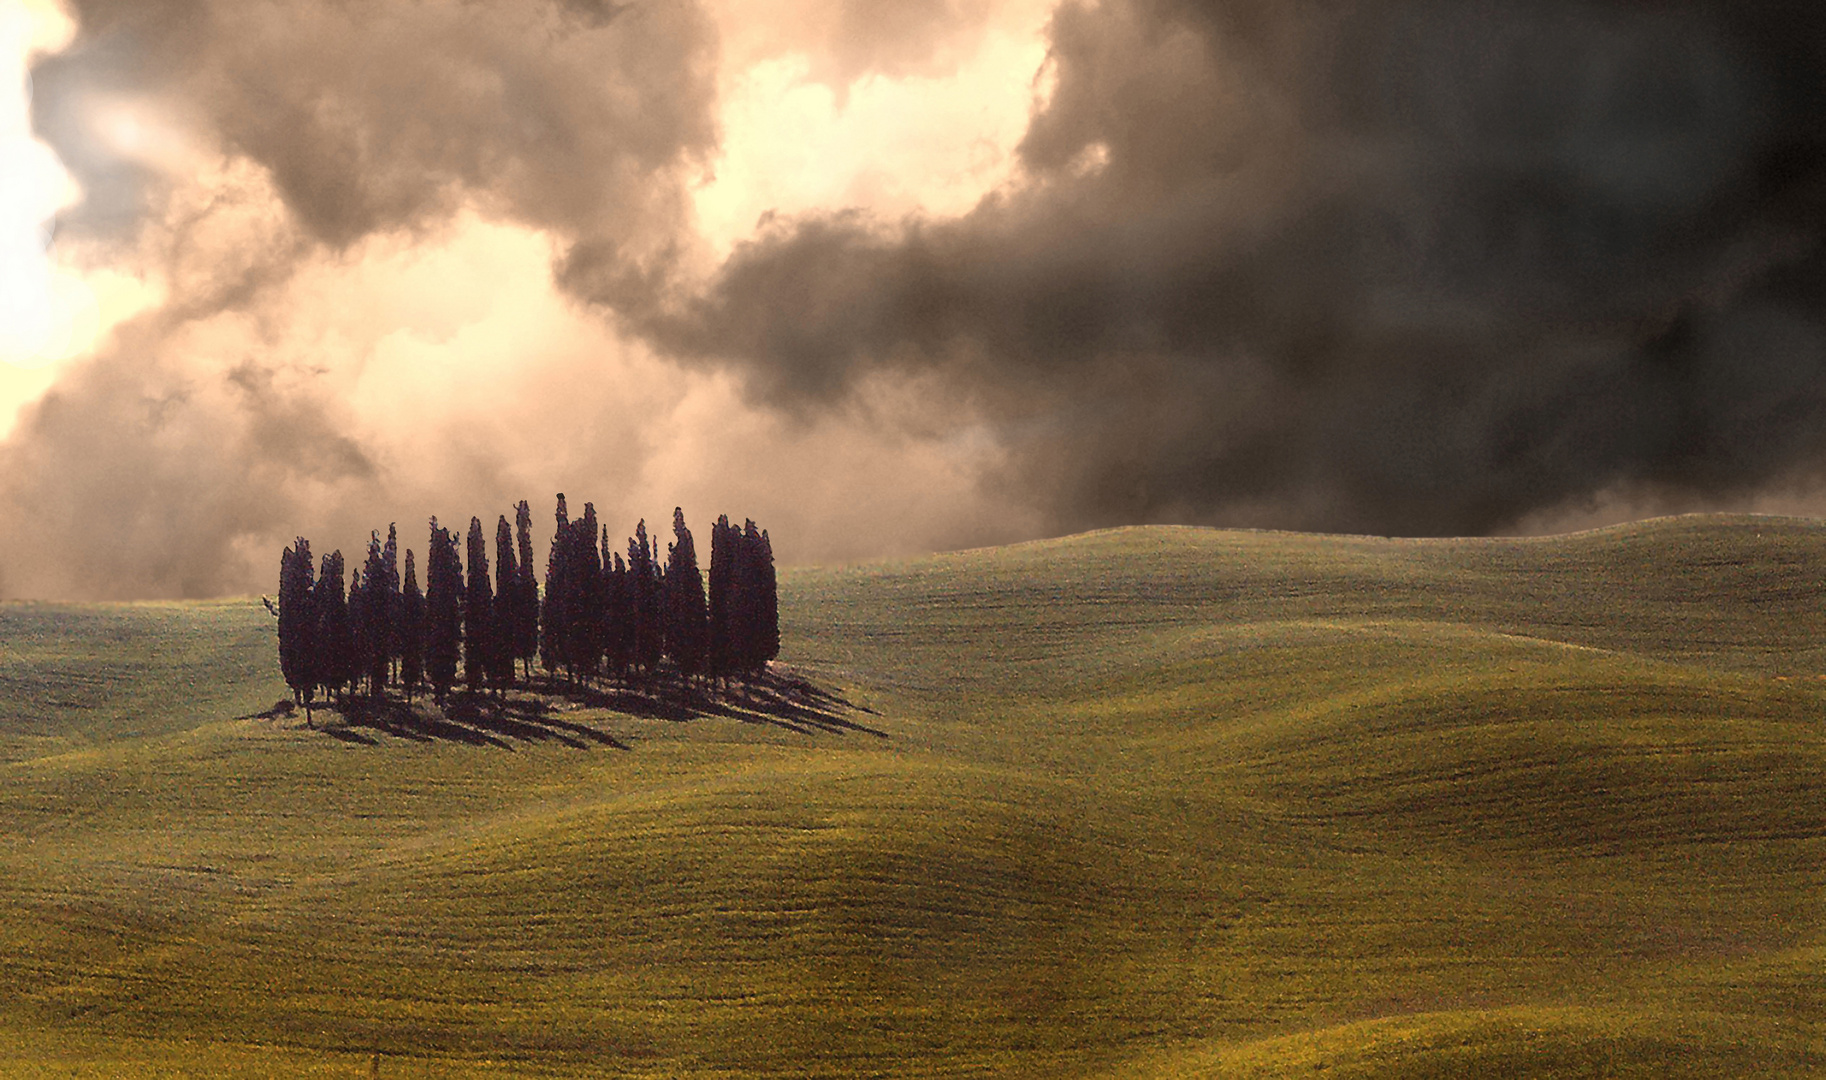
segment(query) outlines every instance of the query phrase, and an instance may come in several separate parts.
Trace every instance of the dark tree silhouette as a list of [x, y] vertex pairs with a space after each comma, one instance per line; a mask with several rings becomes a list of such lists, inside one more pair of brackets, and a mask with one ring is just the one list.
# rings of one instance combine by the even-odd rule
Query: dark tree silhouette
[[313, 592], [313, 605], [316, 616], [317, 675], [319, 682], [326, 690], [339, 694], [354, 677], [354, 649], [344, 587], [345, 572], [343, 554], [338, 550], [324, 556]]
[[433, 688], [435, 700], [441, 705], [455, 680], [461, 639], [461, 616], [462, 570], [458, 556], [456, 539], [433, 517], [431, 522], [427, 561], [425, 662], [427, 677]]
[[727, 582], [724, 586], [723, 621], [727, 653], [726, 662], [731, 670], [751, 678], [764, 671], [768, 661], [777, 657], [779, 648], [777, 601], [777, 583], [769, 536], [749, 519], [741, 530], [729, 528], [725, 542], [730, 552]]
[[[369, 695], [377, 700], [383, 697], [390, 673], [398, 601], [397, 568], [388, 566], [387, 554], [377, 532], [372, 533], [366, 561], [362, 572], [360, 590], [360, 617], [357, 621], [359, 636], [364, 640], [358, 648], [363, 672], [369, 680]], [[390, 570], [393, 581], [389, 582]]]
[[466, 684], [472, 693], [480, 690], [487, 684], [494, 645], [493, 594], [489, 578], [486, 538], [479, 517], [472, 517], [467, 537], [467, 589], [464, 610], [464, 671]]
[[739, 671], [739, 620], [732, 606], [735, 602], [736, 562], [741, 545], [741, 531], [730, 524], [727, 515], [720, 515], [713, 524], [707, 603], [708, 638], [707, 663], [710, 674], [721, 680]]
[[548, 553], [539, 653], [541, 665], [547, 672], [556, 672], [565, 662], [565, 643], [569, 633], [570, 613], [567, 609], [568, 598], [566, 557], [569, 522], [564, 493], [558, 493], [557, 498], [555, 534]]
[[756, 596], [755, 550], [743, 529], [732, 524], [729, 531], [731, 554], [728, 607], [729, 661], [731, 673], [745, 677], [751, 673], [755, 665], [755, 648], [756, 628], [759, 620]]
[[664, 614], [666, 649], [681, 675], [688, 679], [704, 673], [707, 654], [708, 621], [704, 582], [699, 567], [692, 535], [686, 524], [681, 508], [675, 508], [673, 523], [675, 539], [669, 546], [665, 577]]
[[604, 635], [601, 569], [598, 547], [598, 523], [593, 503], [586, 502], [582, 517], [571, 523], [567, 541], [567, 608], [570, 618], [566, 640], [566, 656], [574, 672], [586, 678], [593, 676], [598, 669]]
[[628, 548], [628, 569], [633, 627], [631, 661], [649, 679], [655, 674], [664, 648], [664, 630], [662, 617], [659, 572], [643, 519], [639, 523]]
[[279, 591], [278, 634], [281, 669], [286, 682], [293, 692], [295, 702], [305, 708], [309, 725], [317, 683], [315, 635], [316, 621], [313, 603], [314, 569], [309, 541], [298, 536], [293, 547], [288, 547], [282, 554]]
[[755, 669], [763, 669], [768, 662], [777, 658], [780, 650], [780, 637], [778, 613], [777, 578], [770, 537], [764, 529], [756, 537], [754, 522], [747, 522], [746, 537], [751, 547], [750, 570], [756, 593], [752, 654]]
[[503, 514], [498, 520], [495, 542], [495, 580], [493, 634], [489, 659], [490, 679], [498, 686], [512, 686], [515, 674], [514, 654], [516, 619], [515, 605], [520, 577], [513, 531]]
[[539, 640], [539, 599], [531, 532], [531, 513], [529, 503], [523, 499], [516, 507], [517, 566], [519, 573], [514, 589], [512, 655], [523, 663], [526, 677], [531, 678], [533, 660], [538, 656]]
[[397, 528], [395, 523], [390, 523], [386, 541], [383, 550], [383, 564], [380, 580], [386, 605], [385, 655], [387, 666], [387, 681], [391, 681], [394, 663], [402, 658], [404, 649], [403, 601], [398, 554]]
[[367, 614], [367, 602], [363, 569], [359, 567], [351, 571], [347, 601], [351, 648], [349, 696], [361, 695], [363, 682], [368, 678], [374, 651]]
[[426, 602], [418, 584], [413, 551], [406, 551], [404, 582], [402, 594], [400, 628], [401, 653], [400, 678], [409, 702], [418, 686], [423, 680], [426, 628]]
[[608, 535], [605, 527], [602, 537], [603, 565], [603, 596], [604, 620], [607, 627], [605, 638], [605, 654], [609, 668], [618, 679], [627, 680], [634, 653], [634, 609], [628, 568], [621, 555], [610, 551]]
[[372, 531], [364, 565], [348, 573], [340, 550], [324, 556], [314, 577], [310, 543], [301, 537], [281, 555], [278, 616], [280, 668], [308, 720], [320, 690], [344, 702], [366, 682], [366, 694], [381, 701], [397, 673], [408, 701], [428, 682], [440, 707], [461, 670], [471, 692], [514, 685], [516, 661], [524, 661], [529, 676], [534, 654], [547, 670], [587, 681], [604, 674], [650, 683], [673, 670], [684, 680], [759, 676], [780, 651], [777, 581], [770, 536], [750, 519], [739, 529], [723, 514], [713, 525], [708, 576], [699, 565], [692, 533], [677, 507], [664, 563], [643, 519], [628, 542], [626, 558], [610, 549], [608, 529], [599, 524], [592, 503], [573, 521], [560, 493], [543, 599], [531, 571], [530, 507], [517, 503], [515, 527], [499, 515], [495, 536], [496, 572], [491, 585], [486, 539], [480, 517], [472, 517], [467, 537], [467, 574], [458, 539], [431, 517], [424, 592], [420, 591], [415, 556], [407, 551], [402, 588], [396, 526], [390, 525], [385, 543]]

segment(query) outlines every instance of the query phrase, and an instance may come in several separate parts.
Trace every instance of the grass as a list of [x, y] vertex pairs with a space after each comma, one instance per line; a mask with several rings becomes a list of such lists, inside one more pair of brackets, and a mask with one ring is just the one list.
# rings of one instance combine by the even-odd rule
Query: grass
[[1130, 529], [890, 564], [787, 572], [782, 587], [786, 666], [851, 703], [828, 714], [714, 712], [607, 698], [420, 717], [417, 726], [325, 718], [327, 732], [263, 713], [281, 696], [268, 615], [255, 602], [122, 606], [0, 605], [0, 1075], [646, 1076], [680, 1077], [1826, 1076], [1826, 530], [1808, 521], [1702, 516], [1539, 540], [1407, 541], [1167, 528]]

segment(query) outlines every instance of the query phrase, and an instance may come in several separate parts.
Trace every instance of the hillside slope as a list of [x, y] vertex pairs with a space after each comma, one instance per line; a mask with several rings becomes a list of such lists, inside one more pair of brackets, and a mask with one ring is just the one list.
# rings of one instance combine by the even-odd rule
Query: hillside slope
[[380, 1075], [1046, 1076], [1826, 1075], [1826, 529], [1794, 520], [1705, 516], [1540, 540], [1409, 541], [1169, 528], [1128, 529], [900, 563], [789, 572], [782, 581], [785, 667], [834, 695], [781, 701], [653, 702], [612, 695], [421, 715], [413, 725], [320, 713], [326, 731], [262, 712], [281, 696], [267, 614], [255, 603], [102, 606], [0, 605], [0, 1074]]

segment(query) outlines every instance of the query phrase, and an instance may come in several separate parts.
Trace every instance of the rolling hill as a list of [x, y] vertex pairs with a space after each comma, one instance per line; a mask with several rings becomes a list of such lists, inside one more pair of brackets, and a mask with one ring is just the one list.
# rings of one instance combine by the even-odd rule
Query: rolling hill
[[672, 1077], [1826, 1076], [1826, 527], [1793, 518], [1684, 517], [1555, 538], [1417, 541], [1156, 527], [782, 576], [783, 676], [775, 694], [710, 701], [584, 695], [394, 716], [283, 716], [271, 620], [258, 603], [0, 606], [0, 1075], [605, 1075]]

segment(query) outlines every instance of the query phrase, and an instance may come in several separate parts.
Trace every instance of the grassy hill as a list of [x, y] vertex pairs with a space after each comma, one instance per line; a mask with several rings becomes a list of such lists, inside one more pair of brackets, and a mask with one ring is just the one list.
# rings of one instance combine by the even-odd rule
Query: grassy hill
[[389, 719], [261, 716], [281, 696], [269, 618], [257, 603], [0, 606], [0, 1075], [609, 1075], [672, 1077], [1826, 1076], [1826, 528], [1793, 519], [1699, 517], [1536, 540], [1407, 541], [1171, 528], [1128, 529], [900, 563], [786, 573], [782, 582], [785, 667], [835, 696], [719, 706], [609, 696]]

